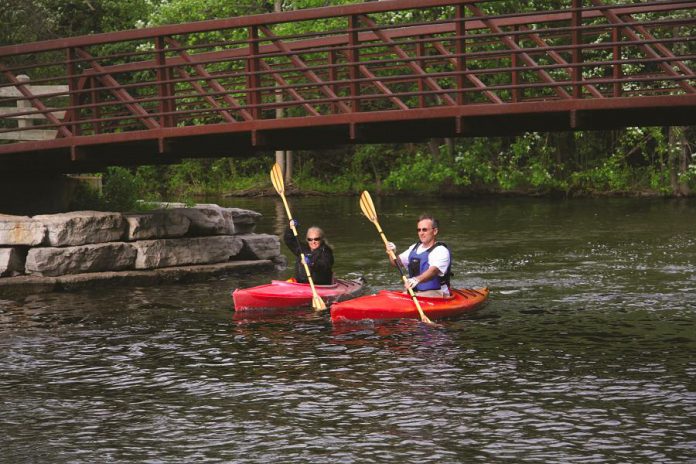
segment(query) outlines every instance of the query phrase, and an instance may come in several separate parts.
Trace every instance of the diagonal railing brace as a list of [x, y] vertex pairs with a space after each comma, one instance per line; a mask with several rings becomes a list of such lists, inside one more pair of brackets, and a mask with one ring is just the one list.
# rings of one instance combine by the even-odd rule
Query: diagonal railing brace
[[108, 90], [132, 112], [144, 125], [150, 129], [159, 129], [160, 125], [127, 91], [120, 87], [120, 83], [99, 64], [94, 57], [84, 50], [80, 48], [75, 48], [75, 52], [84, 59], [89, 61], [94, 69], [102, 75], [96, 77], [106, 85]]
[[[254, 120], [252, 116], [247, 110], [243, 109], [240, 103], [230, 95], [228, 91], [200, 64], [195, 62], [189, 54], [184, 51], [182, 45], [177, 41], [170, 37], [166, 37], [166, 42], [177, 49], [179, 54], [185, 62], [193, 66], [197, 73], [204, 78], [208, 84], [215, 92], [219, 92], [222, 94], [222, 98], [230, 105], [231, 109], [238, 110], [246, 121]], [[216, 101], [215, 106], [220, 108]]]
[[52, 114], [56, 110], [51, 110], [43, 104], [43, 102], [28, 89], [25, 84], [21, 81], [11, 72], [7, 69], [4, 65], [0, 64], [0, 69], [7, 78], [18, 90], [26, 98], [31, 102], [32, 106], [36, 109], [53, 124], [57, 127], [58, 132], [65, 137], [69, 137], [73, 134]]
[[350, 109], [346, 104], [339, 100], [339, 98], [327, 84], [309, 68], [299, 56], [288, 47], [285, 43], [272, 33], [270, 29], [266, 25], [258, 27], [282, 52], [287, 54], [295, 66], [313, 82], [318, 85], [322, 92], [328, 97], [337, 101], [337, 105], [343, 112], [350, 113]]
[[[637, 33], [633, 32], [634, 26], [633, 22], [626, 22], [618, 15], [610, 9], [602, 9], [601, 11], [610, 23], [622, 26], [629, 37], [638, 42], [644, 41]], [[676, 72], [670, 64], [663, 61], [659, 61], [658, 65], [669, 75], [673, 77], [684, 77]], [[644, 43], [639, 45], [644, 50], [646, 54], [652, 58], [665, 58], [655, 51], [650, 45]], [[696, 93], [696, 89], [686, 81], [681, 80], [676, 83], [689, 93]], [[593, 4], [598, 7], [606, 6], [601, 0], [592, 0]], [[671, 52], [667, 51], [666, 56], [670, 58], [676, 58]], [[679, 69], [684, 70], [683, 62]], [[690, 71], [686, 75], [695, 75]], [[649, 38], [654, 38], [648, 34]]]
[[[501, 40], [512, 50], [519, 54], [520, 58], [526, 63], [533, 68], [538, 68], [539, 65], [525, 52], [521, 52], [522, 48], [513, 40], [508, 36], [502, 35]], [[485, 18], [483, 13], [476, 5], [468, 4], [467, 7], [476, 15], [482, 18], [481, 21], [492, 31], [497, 34], [503, 34], [505, 33], [493, 20]], [[549, 84], [558, 84], [547, 72], [541, 69], [535, 69], [543, 81]], [[554, 85], [553, 88], [558, 95], [563, 98], [570, 99], [571, 95], [566, 92], [563, 88], [558, 85]]]
[[405, 64], [409, 67], [418, 75], [422, 77], [424, 82], [434, 91], [439, 93], [446, 102], [450, 105], [456, 105], [456, 103], [432, 77], [427, 77], [428, 75], [418, 64], [414, 62], [411, 56], [407, 53], [380, 29], [378, 25], [371, 19], [365, 15], [361, 15], [360, 17], [369, 27], [373, 29], [373, 33], [383, 42], [391, 47], [398, 56], [405, 61]]

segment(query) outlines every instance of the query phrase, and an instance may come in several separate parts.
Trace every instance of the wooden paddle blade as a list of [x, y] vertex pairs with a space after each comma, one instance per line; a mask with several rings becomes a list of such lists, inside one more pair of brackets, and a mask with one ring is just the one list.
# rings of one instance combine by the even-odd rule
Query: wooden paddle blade
[[284, 185], [283, 174], [281, 169], [278, 163], [275, 163], [273, 167], [270, 172], [271, 181], [276, 191], [281, 195], [284, 193]]
[[371, 222], [377, 221], [377, 215], [375, 207], [370, 195], [368, 191], [364, 190], [360, 197], [360, 206], [363, 213]]
[[321, 297], [318, 294], [313, 297], [312, 303], [312, 307], [316, 310], [326, 310], [327, 308], [326, 304], [324, 302]]

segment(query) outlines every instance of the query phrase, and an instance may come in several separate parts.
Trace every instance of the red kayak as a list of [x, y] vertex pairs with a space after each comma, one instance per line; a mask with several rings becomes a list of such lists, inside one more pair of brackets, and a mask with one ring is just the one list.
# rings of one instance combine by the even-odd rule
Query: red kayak
[[[309, 284], [286, 281], [273, 280], [271, 283], [245, 289], [236, 289], [232, 294], [234, 305], [236, 311], [270, 308], [311, 307], [313, 295]], [[316, 293], [328, 304], [355, 296], [361, 291], [364, 284], [363, 280], [348, 280], [336, 279], [332, 285], [315, 285]]]
[[[378, 320], [385, 319], [412, 318], [419, 319], [420, 317], [412, 298], [407, 294], [400, 291], [383, 290], [375, 294], [361, 297], [348, 301], [333, 304], [330, 310], [332, 322], [368, 319]], [[488, 299], [489, 288], [477, 288], [475, 289], [452, 289], [452, 296], [445, 298], [417, 297], [423, 312], [431, 319], [441, 319], [456, 316], [475, 309]]]

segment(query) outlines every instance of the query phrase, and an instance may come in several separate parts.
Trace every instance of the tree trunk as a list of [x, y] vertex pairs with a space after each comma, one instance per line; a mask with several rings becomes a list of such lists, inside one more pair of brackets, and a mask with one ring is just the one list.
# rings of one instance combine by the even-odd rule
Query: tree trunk
[[453, 160], [455, 155], [455, 139], [450, 137], [444, 139], [447, 147], [447, 152], [450, 159], [451, 160]]
[[285, 179], [286, 183], [290, 184], [292, 180], [293, 166], [293, 151], [289, 150], [284, 151], [285, 155]]
[[687, 127], [669, 127], [669, 145], [668, 149], [669, 155], [670, 177], [670, 181], [672, 189], [674, 195], [679, 196], [688, 196], [690, 193], [690, 189], [687, 183], [680, 180], [680, 175], [685, 173], [689, 170], [690, 151], [688, 141], [686, 138]]
[[[690, 167], [690, 162], [692, 158], [692, 153], [693, 147], [690, 146], [687, 134], [689, 128], [685, 127], [681, 127], [680, 133], [681, 135], [680, 141], [681, 145], [681, 159], [680, 168], [682, 173], [687, 173]], [[691, 194], [691, 192], [688, 183], [684, 182], [681, 187], [682, 195], [687, 196]]]
[[431, 138], [428, 142], [429, 152], [430, 150], [431, 155], [435, 160], [439, 160], [440, 156], [440, 146], [442, 143], [442, 139], [436, 138]]

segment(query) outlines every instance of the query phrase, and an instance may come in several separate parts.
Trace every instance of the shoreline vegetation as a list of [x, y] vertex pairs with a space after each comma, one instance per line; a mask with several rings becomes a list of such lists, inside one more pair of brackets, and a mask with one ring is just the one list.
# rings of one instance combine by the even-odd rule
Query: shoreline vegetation
[[[365, 189], [376, 195], [429, 195], [445, 197], [504, 196], [589, 197], [693, 197], [696, 193], [696, 126], [674, 128], [630, 128], [613, 131], [562, 133], [527, 133], [519, 136], [458, 139], [439, 139], [420, 144], [392, 144], [347, 146], [334, 149], [285, 153], [284, 158], [292, 166], [290, 176], [285, 178], [288, 195], [357, 195]], [[102, 191], [98, 192], [87, 188], [69, 208], [120, 211], [147, 209], [147, 202], [176, 201], [191, 205], [206, 197], [256, 197], [276, 195], [267, 173], [276, 160], [273, 153], [261, 153], [251, 157], [184, 159], [179, 164], [128, 168], [112, 167], [102, 174]]]

